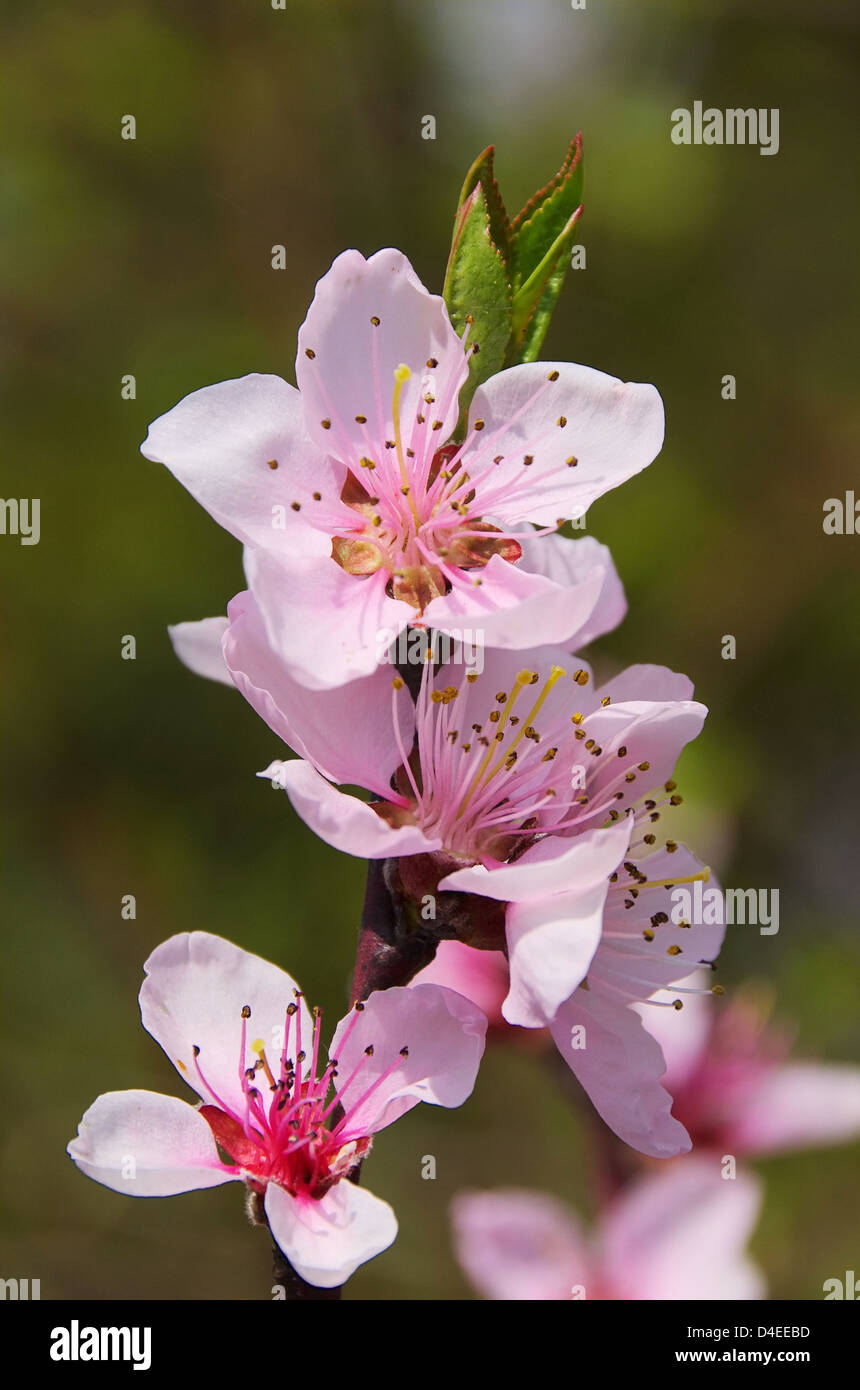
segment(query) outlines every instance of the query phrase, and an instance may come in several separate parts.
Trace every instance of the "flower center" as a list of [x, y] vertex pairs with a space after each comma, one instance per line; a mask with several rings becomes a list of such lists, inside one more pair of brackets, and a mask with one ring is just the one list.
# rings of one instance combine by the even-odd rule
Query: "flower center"
[[[413, 374], [404, 363], [396, 369], [392, 408], [394, 439], [385, 441], [386, 455], [381, 458], [361, 457], [357, 469], [352, 466], [340, 499], [357, 514], [356, 526], [332, 537], [332, 558], [348, 573], [362, 577], [385, 571], [389, 596], [405, 601], [420, 613], [433, 599], [448, 593], [460, 572], [483, 568], [495, 554], [514, 564], [523, 552], [517, 539], [472, 514], [471, 507], [477, 494], [460, 460], [465, 445], [447, 444], [429, 454], [414, 429], [410, 437], [417, 448], [405, 442], [401, 419], [402, 388]], [[421, 430], [426, 422], [420, 412], [414, 424]]]
[[[279, 1055], [277, 1073], [270, 1064], [265, 1041], [259, 1037], [248, 1044], [247, 1029], [252, 1010], [246, 1004], [241, 1013], [241, 1032], [238, 1070], [243, 1100], [241, 1109], [232, 1108], [210, 1085], [201, 1067], [199, 1047], [193, 1049], [198, 1078], [214, 1102], [200, 1108], [228, 1162], [243, 1170], [247, 1183], [260, 1193], [271, 1180], [292, 1194], [318, 1200], [339, 1180], [349, 1174], [370, 1149], [371, 1137], [347, 1133], [351, 1116], [398, 1066], [407, 1049], [367, 1087], [361, 1087], [361, 1075], [375, 1051], [370, 1045], [343, 1084], [333, 1092], [338, 1062], [332, 1058], [318, 1075], [321, 1011], [315, 1008], [309, 1055], [303, 1044], [299, 991], [294, 991], [297, 1000], [286, 1007], [282, 1044], [279, 1036], [272, 1045]], [[358, 1003], [341, 1041], [346, 1042], [364, 1006]], [[354, 1098], [346, 1105], [345, 1093], [358, 1083]]]
[[[517, 859], [544, 834], [569, 834], [614, 823], [631, 811], [639, 838], [631, 843], [631, 849], [657, 842], [652, 827], [664, 810], [682, 802], [671, 780], [652, 796], [641, 796], [641, 777], [652, 767], [623, 742], [623, 731], [604, 747], [589, 732], [590, 715], [579, 712], [557, 692], [547, 709], [547, 702], [561, 682], [580, 688], [589, 682], [588, 672], [578, 669], [571, 676], [562, 666], [552, 666], [542, 681], [538, 671], [521, 669], [510, 688], [494, 692], [481, 718], [475, 718], [475, 702], [466, 688], [487, 676], [468, 670], [460, 687], [434, 688], [428, 661], [416, 704], [416, 748], [406, 749], [398, 723], [396, 690], [403, 685], [399, 677], [394, 680], [393, 719], [402, 761], [391, 802], [373, 804], [394, 825], [412, 818], [430, 835], [440, 838], [447, 852], [491, 867]], [[594, 713], [610, 702], [606, 696]]]

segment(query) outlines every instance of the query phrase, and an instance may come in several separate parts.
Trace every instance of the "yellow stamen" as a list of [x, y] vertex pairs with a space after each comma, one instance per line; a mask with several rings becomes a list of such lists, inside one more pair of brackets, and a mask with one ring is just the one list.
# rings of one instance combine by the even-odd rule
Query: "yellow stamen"
[[395, 385], [392, 405], [396, 453], [398, 460], [401, 478], [413, 517], [417, 533], [420, 525], [419, 518], [409, 488], [409, 479], [403, 449], [399, 410], [402, 390], [404, 383], [410, 379], [412, 374], [410, 368], [405, 364], [401, 363], [394, 371]]
[[[642, 879], [639, 885], [643, 890], [655, 887], [665, 887], [672, 888], [678, 885], [700, 881], [707, 883], [710, 877], [710, 869], [707, 865], [701, 872], [685, 877], [679, 877], [660, 880]], [[617, 885], [625, 889], [629, 889], [629, 884], [624, 883]]]
[[[500, 733], [504, 728], [513, 707], [521, 690], [525, 687], [533, 683], [534, 673], [527, 670], [521, 670], [517, 675], [511, 692], [507, 699], [501, 714], [496, 733]], [[465, 794], [458, 811], [458, 816], [462, 815], [470, 799], [477, 787], [492, 757], [493, 749], [492, 743], [487, 750]]]
[[267, 1060], [265, 1053], [265, 1045], [262, 1039], [256, 1039], [252, 1045], [252, 1050], [257, 1053], [263, 1068], [265, 1074], [271, 1086], [275, 1086], [275, 1081]]
[[533, 727], [535, 717], [542, 707], [553, 687], [566, 673], [564, 669], [558, 666], [552, 666], [550, 674], [538, 698], [523, 723], [514, 740], [489, 774], [488, 781], [493, 777], [520, 741]]
[[[519, 730], [511, 744], [503, 752], [484, 778], [485, 771], [492, 756], [493, 748], [491, 744], [459, 809], [458, 814], [462, 813], [470, 798], [480, 785], [482, 789], [490, 783], [500, 769], [504, 766], [509, 772], [513, 767], [517, 758], [511, 756], [519, 742], [533, 730], [533, 722], [553, 687], [566, 673], [562, 667], [553, 666], [541, 692], [528, 714], [521, 722]], [[536, 673], [523, 670], [517, 675], [514, 687], [504, 709], [494, 737], [494, 744], [502, 741], [500, 737], [514, 702], [523, 688], [536, 682]]]

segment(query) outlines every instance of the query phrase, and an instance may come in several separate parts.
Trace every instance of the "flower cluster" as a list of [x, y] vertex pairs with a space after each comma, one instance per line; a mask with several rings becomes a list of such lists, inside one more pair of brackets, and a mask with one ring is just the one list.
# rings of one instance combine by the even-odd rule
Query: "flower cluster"
[[[563, 362], [533, 361], [531, 349], [491, 374], [474, 372], [480, 346], [472, 318], [456, 329], [447, 302], [424, 289], [404, 255], [389, 248], [369, 258], [347, 250], [319, 283], [298, 340], [295, 387], [274, 376], [253, 375], [194, 392], [151, 426], [142, 453], [163, 464], [243, 546], [247, 585], [219, 616], [171, 628], [176, 653], [194, 671], [237, 688], [284, 745], [264, 772], [311, 830], [338, 851], [379, 863], [389, 909], [363, 924], [381, 956], [360, 944], [353, 1005], [322, 1058], [322, 1020], [287, 973], [203, 931], [173, 936], [150, 955], [140, 996], [141, 1019], [197, 1098], [197, 1104], [140, 1090], [102, 1095], [86, 1113], [68, 1153], [85, 1174], [120, 1192], [155, 1197], [240, 1180], [294, 1271], [312, 1286], [334, 1288], [395, 1239], [394, 1213], [356, 1180], [376, 1134], [420, 1101], [451, 1107], [464, 1103], [475, 1083], [489, 1017], [494, 1035], [550, 1040], [617, 1139], [650, 1159], [677, 1159], [696, 1139], [754, 1149], [779, 1143], [779, 1064], [748, 1054], [726, 1059], [719, 1039], [691, 1047], [683, 1002], [700, 1008], [711, 991], [698, 972], [719, 954], [723, 927], [675, 920], [669, 897], [674, 886], [708, 879], [711, 870], [662, 829], [678, 802], [674, 765], [707, 716], [684, 675], [642, 664], [598, 681], [581, 650], [624, 618], [625, 595], [607, 548], [559, 529], [652, 461], [663, 443], [663, 409], [657, 390]], [[673, 1165], [617, 1198], [600, 1235], [588, 1244], [569, 1215], [535, 1194], [464, 1195], [454, 1207], [458, 1249], [474, 1282], [491, 1297], [568, 1297], [570, 1286], [591, 1286], [589, 1297], [676, 1297], [695, 1284], [702, 1296], [753, 1297], [761, 1285], [741, 1251], [759, 1200], [754, 1180], [724, 1186], [707, 1158], [694, 1158], [673, 1183]], [[545, 293], [540, 276], [512, 295], [519, 342], [529, 343], [523, 295]], [[398, 666], [388, 647], [403, 634], [420, 638], [421, 661]], [[464, 200], [454, 248], [475, 210], [475, 189]], [[720, 1254], [701, 1276], [703, 1231]], [[846, 1133], [859, 1122], [854, 1091], [842, 1127]], [[480, 661], [462, 640], [464, 630], [479, 637]]]

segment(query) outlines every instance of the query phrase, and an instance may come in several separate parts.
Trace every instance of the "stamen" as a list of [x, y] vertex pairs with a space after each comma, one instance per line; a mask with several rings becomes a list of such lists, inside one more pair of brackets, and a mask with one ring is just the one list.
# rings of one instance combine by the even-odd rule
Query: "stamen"
[[[497, 734], [503, 731], [511, 710], [521, 690], [532, 683], [535, 673], [527, 670], [522, 670], [517, 674], [512, 691], [508, 697], [503, 709], [498, 727]], [[487, 750], [461, 803], [457, 813], [458, 817], [462, 815], [472, 795], [480, 782], [483, 775], [492, 758], [493, 749], [492, 745]]]
[[416, 532], [421, 524], [409, 487], [409, 478], [404, 455], [400, 419], [400, 400], [404, 383], [410, 379], [412, 374], [409, 368], [406, 364], [401, 363], [394, 371], [395, 384], [392, 407], [395, 439], [395, 445], [404, 492], [414, 519]]
[[[706, 884], [710, 878], [710, 867], [706, 866], [699, 872], [689, 876], [659, 880], [645, 879], [641, 880], [643, 888], [650, 888], [661, 887], [672, 888], [677, 885], [700, 881]], [[611, 885], [616, 886], [625, 891], [629, 890], [630, 884]]]
[[529, 730], [533, 730], [534, 720], [550, 693], [553, 687], [566, 673], [564, 669], [559, 666], [552, 666], [550, 674], [538, 698], [529, 713], [525, 718], [523, 725], [504, 754], [498, 761], [487, 778], [487, 782], [491, 781], [499, 769], [509, 757], [523, 737], [529, 735]]

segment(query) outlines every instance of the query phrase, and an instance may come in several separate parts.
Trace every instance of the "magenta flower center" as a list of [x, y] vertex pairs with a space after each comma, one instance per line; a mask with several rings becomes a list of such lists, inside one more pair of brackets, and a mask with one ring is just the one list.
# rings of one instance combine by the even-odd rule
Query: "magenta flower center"
[[[207, 1080], [200, 1063], [200, 1048], [193, 1047], [198, 1078], [214, 1102], [200, 1108], [217, 1142], [231, 1164], [242, 1170], [251, 1187], [260, 1192], [273, 1181], [293, 1195], [318, 1199], [355, 1167], [371, 1146], [371, 1137], [350, 1131], [351, 1118], [409, 1053], [405, 1047], [391, 1065], [367, 1087], [361, 1087], [361, 1074], [375, 1050], [369, 1046], [336, 1093], [333, 1088], [338, 1062], [332, 1058], [319, 1073], [321, 1010], [315, 1010], [311, 1039], [303, 1040], [299, 1004], [288, 1004], [277, 1072], [271, 1067], [263, 1038], [248, 1043], [249, 1006], [242, 1010], [238, 1073], [244, 1104], [239, 1110], [226, 1103]], [[358, 1003], [341, 1041], [345, 1043], [363, 1006]], [[355, 1099], [345, 1106], [344, 1095], [356, 1084]]]

